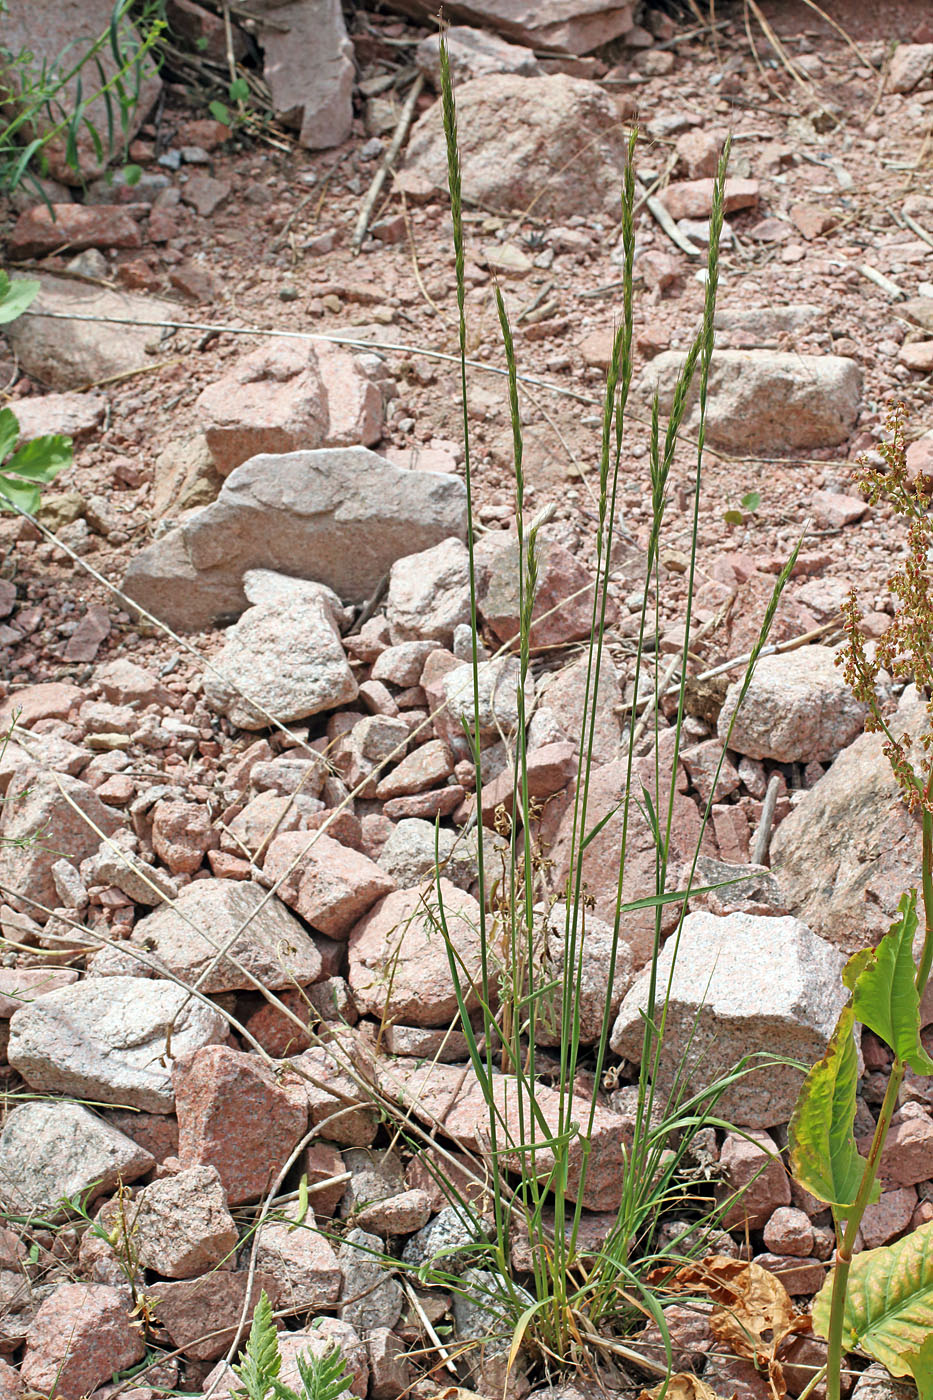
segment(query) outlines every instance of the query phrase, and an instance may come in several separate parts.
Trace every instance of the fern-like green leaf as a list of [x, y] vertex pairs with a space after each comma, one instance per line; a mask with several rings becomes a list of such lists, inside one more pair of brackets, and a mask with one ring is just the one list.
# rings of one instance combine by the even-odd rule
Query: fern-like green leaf
[[336, 1400], [346, 1392], [351, 1382], [345, 1359], [339, 1347], [335, 1342], [322, 1356], [315, 1356], [309, 1353], [298, 1357], [297, 1364], [303, 1387], [302, 1400]]
[[271, 1304], [266, 1294], [263, 1290], [255, 1310], [245, 1352], [241, 1353], [240, 1362], [232, 1368], [240, 1381], [248, 1400], [265, 1400], [271, 1391], [277, 1393], [277, 1379], [281, 1364], [281, 1358]]
[[339, 1400], [349, 1389], [352, 1379], [346, 1368], [346, 1361], [338, 1345], [333, 1342], [321, 1356], [310, 1353], [299, 1354], [296, 1361], [302, 1389], [300, 1394], [277, 1379], [273, 1383], [276, 1400]]

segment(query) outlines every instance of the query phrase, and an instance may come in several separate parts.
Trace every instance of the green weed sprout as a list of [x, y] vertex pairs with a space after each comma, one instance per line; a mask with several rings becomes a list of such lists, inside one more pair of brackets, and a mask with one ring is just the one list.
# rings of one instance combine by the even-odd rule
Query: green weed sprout
[[[0, 44], [0, 110], [5, 115], [0, 123], [0, 189], [11, 192], [25, 179], [31, 179], [39, 195], [49, 203], [36, 175], [43, 170], [47, 149], [52, 143], [63, 142], [65, 163], [76, 172], [80, 171], [78, 143], [83, 134], [89, 138], [98, 164], [103, 165], [121, 148], [128, 147], [132, 118], [137, 109], [147, 64], [165, 27], [159, 0], [145, 0], [137, 19], [143, 31], [140, 37], [129, 16], [136, 0], [116, 0], [107, 29], [88, 44], [69, 44], [57, 60], [38, 62], [30, 52], [15, 53]], [[94, 104], [103, 104], [105, 130], [100, 131], [88, 112]], [[113, 70], [108, 76], [103, 59], [112, 58]], [[0, 1], [0, 17], [7, 7]]]
[[279, 1380], [281, 1359], [271, 1303], [263, 1290], [255, 1310], [246, 1349], [233, 1369], [242, 1386], [240, 1393], [250, 1400], [338, 1400], [347, 1393], [352, 1379], [347, 1370], [345, 1359], [336, 1342], [319, 1357], [309, 1353], [298, 1355], [297, 1364], [301, 1385], [300, 1394]]
[[[61, 470], [71, 465], [73, 456], [71, 439], [61, 435], [46, 435], [18, 447], [20, 428], [18, 420], [11, 409], [0, 409], [0, 512], [20, 511], [32, 515], [38, 510], [40, 503], [40, 486], [51, 482]], [[23, 314], [40, 290], [40, 283], [34, 279], [11, 279], [0, 269], [0, 325], [9, 323]]]

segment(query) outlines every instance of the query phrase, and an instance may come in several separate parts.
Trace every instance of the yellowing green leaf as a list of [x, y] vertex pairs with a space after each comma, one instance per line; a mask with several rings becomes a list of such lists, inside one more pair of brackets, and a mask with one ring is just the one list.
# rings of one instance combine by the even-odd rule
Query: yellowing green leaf
[[[858, 1066], [853, 1031], [855, 1015], [851, 999], [844, 1008], [823, 1058], [809, 1070], [797, 1101], [788, 1132], [791, 1176], [812, 1195], [844, 1212], [855, 1200], [865, 1167], [856, 1145], [853, 1129], [855, 1115]], [[878, 1199], [880, 1189], [876, 1182], [872, 1199]]]
[[911, 1373], [917, 1382], [919, 1400], [933, 1400], [933, 1334], [926, 1339], [917, 1352], [905, 1356], [905, 1362], [909, 1361], [912, 1367]]
[[901, 896], [899, 905], [900, 917], [882, 939], [855, 981], [853, 993], [855, 1016], [896, 1052], [917, 1074], [926, 1075], [933, 1073], [933, 1062], [922, 1046], [920, 1038], [919, 996], [915, 985], [916, 971], [913, 956], [913, 939], [917, 928], [916, 891]]
[[[888, 1368], [894, 1377], [912, 1376], [921, 1388], [921, 1400], [932, 1400], [929, 1342], [933, 1333], [933, 1221], [891, 1245], [857, 1254], [851, 1264], [843, 1325], [843, 1346], [848, 1351], [858, 1347]], [[827, 1338], [834, 1276], [832, 1271], [812, 1305], [813, 1332]]]

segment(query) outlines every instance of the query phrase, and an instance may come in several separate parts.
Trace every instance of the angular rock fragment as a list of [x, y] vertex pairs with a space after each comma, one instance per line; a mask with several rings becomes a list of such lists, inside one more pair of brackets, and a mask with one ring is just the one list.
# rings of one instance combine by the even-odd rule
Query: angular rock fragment
[[[682, 925], [667, 1014], [665, 1037], [655, 1091], [664, 1094], [671, 1086], [675, 1073], [683, 1073], [691, 1092], [703, 1089], [752, 1055], [764, 1056], [764, 1067], [752, 1067], [717, 1100], [717, 1110], [725, 1119], [750, 1128], [765, 1128], [788, 1121], [803, 1079], [801, 1073], [788, 1065], [769, 1062], [774, 1055], [810, 1064], [823, 1055], [846, 995], [841, 983], [842, 955], [796, 919], [733, 914], [723, 917], [700, 911], [687, 916]], [[641, 1059], [649, 973], [646, 969], [625, 996], [609, 1041], [615, 1052], [637, 1062]], [[667, 986], [674, 950], [669, 941], [659, 956], [659, 986]]]
[[[497, 73], [512, 73], [527, 77], [541, 76], [543, 71], [528, 48], [507, 42], [481, 29], [455, 25], [446, 30], [446, 38], [451, 77], [457, 88], [469, 80]], [[436, 90], [440, 90], [439, 36], [432, 34], [419, 42], [415, 56], [417, 64]]]
[[102, 1284], [61, 1283], [43, 1302], [29, 1330], [21, 1372], [28, 1387], [45, 1395], [54, 1394], [64, 1400], [81, 1400], [117, 1373], [141, 1360], [147, 1352], [144, 1337], [130, 1317], [132, 1302], [128, 1292]]
[[[530, 639], [533, 648], [559, 646], [590, 635], [593, 611], [594, 582], [585, 566], [561, 545], [543, 538], [538, 540], [536, 549], [537, 573]], [[500, 642], [513, 642], [519, 634], [519, 582], [521, 563], [517, 536], [511, 532], [491, 531], [480, 539], [476, 547], [477, 597], [479, 611]], [[609, 599], [607, 609], [607, 625], [611, 625], [617, 618], [616, 605]]]
[[321, 954], [301, 925], [279, 899], [254, 884], [234, 880], [206, 879], [193, 882], [182, 889], [174, 908], [165, 907], [139, 921], [134, 928], [131, 941], [147, 949], [150, 960], [187, 982], [197, 981], [234, 933], [236, 937], [227, 951], [200, 988], [207, 993], [254, 988], [258, 983], [271, 990], [316, 982], [322, 974]]
[[[816, 356], [765, 350], [720, 350], [714, 357], [710, 374], [707, 440], [710, 447], [732, 452], [766, 455], [788, 455], [803, 449], [836, 446], [847, 440], [855, 426], [861, 402], [861, 372], [855, 360], [833, 355]], [[683, 361], [681, 352], [665, 351], [652, 360], [643, 375], [638, 393], [647, 400], [658, 390], [662, 414], [669, 411], [675, 382]], [[697, 419], [695, 383], [684, 425], [685, 431], [694, 431]]]
[[278, 886], [279, 897], [328, 938], [345, 939], [353, 926], [377, 900], [395, 889], [395, 880], [365, 855], [342, 845], [324, 833], [312, 838], [310, 833], [288, 832], [273, 838], [264, 861], [263, 874], [270, 884], [282, 881]]
[[[447, 1025], [457, 1014], [457, 999], [451, 974], [436, 891], [429, 885], [388, 894], [354, 927], [349, 936], [349, 983], [360, 1012], [421, 1026]], [[443, 878], [440, 887], [447, 932], [456, 950], [467, 1007], [474, 1008], [479, 1004], [470, 986], [478, 983], [481, 963], [480, 909], [476, 900]]]
[[360, 370], [354, 357], [337, 345], [274, 339], [236, 362], [222, 377], [202, 391], [195, 405], [203, 422], [206, 441], [217, 470], [225, 477], [235, 468], [258, 454], [282, 454], [300, 450], [373, 445], [382, 436], [382, 398], [379, 386]]
[[[411, 1108], [420, 1121], [433, 1126], [442, 1121], [447, 1132], [472, 1151], [488, 1151], [489, 1113], [481, 1088], [471, 1071], [462, 1066], [434, 1064], [421, 1065], [411, 1060], [397, 1060], [380, 1065], [380, 1086], [385, 1093]], [[598, 1106], [593, 1121], [586, 1179], [583, 1186], [582, 1205], [591, 1210], [615, 1210], [621, 1198], [626, 1145], [631, 1143], [631, 1125], [623, 1117]], [[521, 1122], [526, 1121], [530, 1106], [524, 1099], [525, 1120], [520, 1118], [520, 1094], [527, 1094], [513, 1077], [494, 1073], [491, 1084], [504, 1129], [498, 1143], [506, 1161], [518, 1161], [505, 1142], [517, 1146], [522, 1141]], [[556, 1131], [561, 1107], [561, 1095], [540, 1083], [535, 1090], [535, 1101], [551, 1131]], [[571, 1145], [567, 1191], [570, 1199], [576, 1199], [579, 1190], [583, 1151], [579, 1138]], [[542, 1147], [535, 1160], [542, 1179], [554, 1165], [551, 1150]], [[579, 1122], [589, 1120], [589, 1103], [579, 1098], [570, 1109], [570, 1117]]]
[[0, 1199], [5, 1210], [18, 1214], [55, 1213], [65, 1201], [80, 1197], [84, 1203], [115, 1188], [119, 1181], [128, 1184], [152, 1169], [155, 1161], [148, 1151], [79, 1104], [61, 1100], [38, 1100], [17, 1105], [7, 1116], [0, 1138]]
[[[575, 0], [571, 6], [560, 0], [454, 0], [447, 12], [454, 18], [499, 33], [514, 44], [571, 54], [582, 54], [629, 33], [634, 25], [634, 6], [627, 0]], [[403, 0], [401, 8], [430, 23], [435, 17], [430, 0]]]
[[[920, 822], [908, 812], [883, 750], [884, 735], [863, 734], [841, 752], [823, 778], [812, 787], [779, 826], [771, 841], [771, 864], [790, 912], [808, 924], [816, 933], [850, 951], [876, 943], [895, 919], [901, 894], [916, 883], [921, 843]], [[901, 707], [888, 723], [895, 734], [907, 732], [916, 738], [927, 726], [926, 708], [907, 692]]]
[[343, 1276], [338, 1260], [330, 1243], [316, 1227], [313, 1211], [309, 1211], [300, 1219], [298, 1209], [291, 1207], [284, 1212], [284, 1218], [263, 1225], [256, 1244], [257, 1267], [266, 1275], [275, 1308], [315, 1310], [332, 1307], [339, 1298], [343, 1282]]
[[785, 762], [829, 762], [862, 732], [868, 707], [857, 699], [846, 682], [833, 650], [822, 646], [812, 646], [760, 659], [730, 735], [729, 726], [738, 704], [743, 682], [737, 681], [730, 687], [719, 716], [718, 731], [721, 739], [742, 755]]
[[151, 1183], [139, 1190], [132, 1207], [133, 1247], [139, 1264], [167, 1278], [184, 1279], [208, 1272], [230, 1258], [238, 1243], [238, 1229], [227, 1207], [226, 1197], [217, 1169], [209, 1165], [192, 1167]]
[[263, 75], [269, 85], [275, 111], [284, 124], [299, 131], [299, 144], [314, 151], [340, 145], [350, 135], [353, 112], [354, 53], [339, 0], [287, 0], [283, 3], [259, 6], [260, 15], [270, 10], [268, 25], [260, 22], [259, 39], [264, 55]]
[[439, 644], [450, 645], [456, 625], [468, 622], [470, 613], [469, 560], [466, 547], [459, 538], [451, 537], [428, 550], [399, 559], [390, 570], [386, 610], [394, 647], [408, 641], [434, 640]]
[[[25, 373], [59, 391], [77, 388], [148, 366], [151, 362], [145, 347], [159, 339], [159, 330], [153, 323], [178, 319], [178, 305], [159, 299], [118, 292], [89, 283], [42, 274], [40, 294], [30, 308], [30, 313], [9, 324], [6, 331]], [[35, 314], [43, 310], [67, 317], [73, 314], [82, 319], [53, 319]]]
[[271, 1185], [307, 1128], [308, 1109], [300, 1094], [279, 1084], [264, 1062], [256, 1057], [220, 1045], [175, 1058], [173, 1076], [179, 1127], [178, 1158], [184, 1167], [210, 1165], [216, 1168], [231, 1206], [256, 1199]]
[[75, 865], [96, 852], [100, 843], [100, 833], [111, 837], [122, 824], [119, 816], [102, 802], [89, 785], [65, 774], [46, 772], [30, 762], [16, 766], [7, 791], [7, 799], [0, 810], [0, 884], [47, 909], [56, 907], [59, 902], [51, 867], [64, 855]]
[[228, 631], [225, 647], [215, 664], [217, 669], [205, 675], [204, 690], [206, 702], [241, 728], [255, 730], [268, 727], [273, 720], [285, 724], [354, 701], [359, 687], [348, 664], [326, 595], [313, 598], [308, 592], [294, 600], [249, 607]]
[[[618, 113], [610, 97], [593, 81], [559, 75], [530, 79], [510, 74], [499, 74], [466, 82], [457, 92], [457, 101], [463, 188], [469, 198], [499, 210], [534, 208], [538, 216], [560, 221], [585, 211], [589, 217], [616, 216], [624, 165], [624, 142], [619, 140]], [[406, 193], [417, 198], [433, 198], [447, 194], [446, 144], [439, 101], [413, 126], [405, 164], [397, 179]]]

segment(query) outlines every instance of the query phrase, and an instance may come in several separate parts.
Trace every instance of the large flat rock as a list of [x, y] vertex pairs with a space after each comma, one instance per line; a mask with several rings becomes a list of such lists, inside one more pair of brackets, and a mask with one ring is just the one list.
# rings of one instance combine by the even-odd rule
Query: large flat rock
[[38, 1092], [55, 1092], [157, 1113], [171, 1113], [174, 1107], [170, 1060], [166, 1058], [167, 1027], [174, 1022], [171, 1044], [175, 1056], [222, 1040], [226, 1026], [220, 1014], [198, 999], [189, 999], [184, 987], [166, 980], [117, 976], [87, 980], [50, 993], [15, 1013], [10, 1022], [9, 1063], [18, 1070], [29, 1087]]
[[[4, 327], [25, 374], [54, 389], [67, 390], [84, 387], [123, 373], [153, 364], [146, 346], [158, 345], [161, 332], [156, 322], [186, 320], [179, 307], [168, 301], [115, 291], [84, 282], [42, 274], [39, 279], [42, 289], [24, 316]], [[83, 319], [60, 319], [74, 315]]]
[[155, 1161], [149, 1152], [81, 1105], [63, 1100], [38, 1100], [20, 1104], [8, 1114], [0, 1139], [0, 1200], [5, 1208], [20, 1213], [57, 1212], [62, 1202], [80, 1195], [86, 1202], [114, 1189], [120, 1181], [127, 1184], [151, 1170]]
[[359, 603], [371, 595], [396, 560], [453, 536], [466, 537], [466, 495], [463, 483], [451, 475], [401, 470], [363, 447], [256, 456], [232, 471], [216, 501], [140, 552], [131, 563], [123, 586], [128, 596], [177, 630], [200, 630], [240, 615], [247, 603], [241, 580], [248, 569], [263, 568], [324, 583], [346, 603]]
[[[764, 350], [718, 350], [712, 359], [706, 438], [708, 447], [729, 452], [771, 455], [842, 444], [854, 430], [861, 402], [862, 372], [854, 360], [840, 356], [787, 353]], [[662, 413], [669, 412], [678, 375], [685, 357], [680, 351], [666, 351], [652, 359], [640, 380], [639, 395], [646, 402], [658, 391]], [[698, 376], [693, 382], [685, 428], [695, 432], [698, 422]]]
[[[634, 24], [634, 5], [627, 0], [484, 0], [452, 0], [444, 8], [444, 13], [451, 19], [476, 25], [499, 34], [517, 44], [572, 54], [584, 54], [629, 32]], [[431, 23], [436, 19], [437, 10], [433, 0], [396, 0], [392, 7]]]
[[[618, 112], [611, 98], [595, 82], [563, 75], [529, 78], [508, 74], [498, 74], [466, 82], [457, 92], [458, 129], [464, 199], [494, 210], [534, 210], [535, 216], [563, 220], [575, 215], [617, 219], [626, 148]], [[415, 199], [447, 198], [447, 153], [440, 101], [421, 117], [413, 129], [404, 166], [396, 181]]]

